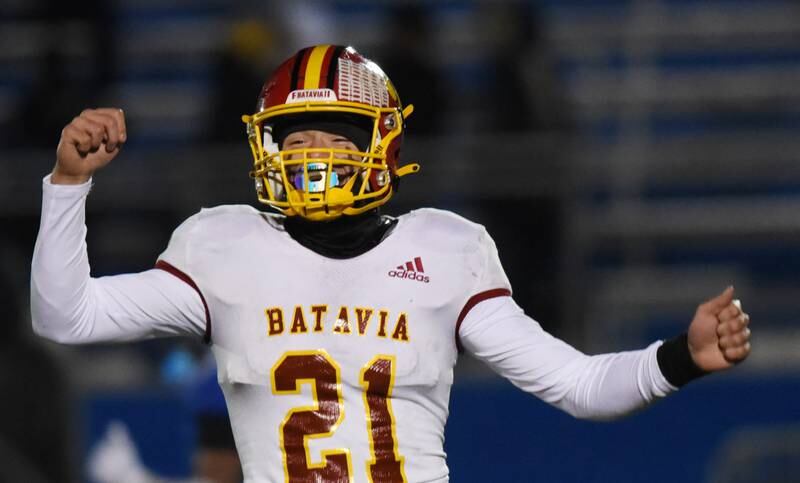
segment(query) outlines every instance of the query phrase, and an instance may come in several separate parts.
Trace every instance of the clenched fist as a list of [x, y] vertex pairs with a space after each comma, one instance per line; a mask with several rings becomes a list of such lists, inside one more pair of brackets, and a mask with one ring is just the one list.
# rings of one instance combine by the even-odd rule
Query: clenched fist
[[123, 110], [116, 108], [101, 108], [97, 109], [86, 109], [63, 129], [57, 149], [57, 160], [50, 181], [55, 184], [80, 184], [88, 181], [94, 172], [109, 163], [119, 152], [127, 137], [124, 115]]
[[729, 287], [721, 294], [699, 306], [688, 332], [689, 351], [696, 365], [704, 371], [711, 372], [725, 369], [743, 360], [750, 354], [751, 348], [750, 342], [749, 315], [742, 311], [740, 301], [733, 299], [734, 291], [733, 287]]

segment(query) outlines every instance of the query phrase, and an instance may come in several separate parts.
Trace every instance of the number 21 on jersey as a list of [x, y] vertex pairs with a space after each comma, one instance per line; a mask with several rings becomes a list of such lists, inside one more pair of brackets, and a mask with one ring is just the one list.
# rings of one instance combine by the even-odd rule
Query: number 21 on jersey
[[[325, 350], [287, 352], [280, 358], [271, 371], [273, 393], [277, 395], [300, 394], [301, 384], [310, 384], [314, 405], [292, 408], [282, 422], [279, 430], [286, 482], [291, 483], [330, 482], [343, 483], [352, 481], [352, 469], [349, 449], [343, 448], [322, 451], [322, 463], [312, 464], [306, 439], [330, 437], [344, 418], [344, 410], [341, 391], [340, 368]], [[363, 388], [363, 397], [367, 414], [366, 421], [372, 458], [366, 464], [368, 478], [373, 483], [402, 483], [407, 481], [403, 469], [404, 458], [398, 454], [394, 420], [390, 401], [396, 364], [395, 356], [377, 355], [361, 369], [359, 380]]]

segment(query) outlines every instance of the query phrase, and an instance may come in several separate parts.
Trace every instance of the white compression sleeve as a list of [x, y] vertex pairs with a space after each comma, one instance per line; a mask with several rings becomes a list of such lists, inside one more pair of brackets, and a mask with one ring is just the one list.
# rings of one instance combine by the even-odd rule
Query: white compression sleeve
[[656, 355], [659, 341], [642, 350], [588, 356], [544, 331], [538, 323], [524, 314], [511, 297], [497, 297], [482, 302], [473, 307], [462, 322], [458, 335], [465, 349], [515, 385], [576, 417], [599, 420], [613, 419], [630, 413], [677, 389], [664, 378], [659, 368]]
[[205, 332], [206, 318], [204, 303], [197, 291], [173, 275], [162, 270], [154, 269], [139, 273], [97, 278], [91, 278], [86, 244], [85, 204], [92, 182], [73, 186], [51, 184], [48, 175], [43, 182], [43, 197], [40, 227], [34, 251], [31, 275], [31, 309], [33, 328], [37, 334], [61, 343], [83, 343], [131, 340], [170, 335], [201, 335]]

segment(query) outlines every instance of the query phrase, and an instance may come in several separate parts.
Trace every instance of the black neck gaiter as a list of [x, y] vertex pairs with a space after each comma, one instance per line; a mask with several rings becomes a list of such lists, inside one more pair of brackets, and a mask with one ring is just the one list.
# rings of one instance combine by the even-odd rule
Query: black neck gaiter
[[298, 216], [289, 217], [285, 218], [284, 225], [286, 230], [293, 239], [305, 247], [325, 257], [337, 259], [345, 259], [355, 257], [364, 253], [378, 245], [396, 224], [397, 218], [380, 215], [378, 208], [356, 216], [342, 216], [334, 220], [325, 222], [313, 222]]

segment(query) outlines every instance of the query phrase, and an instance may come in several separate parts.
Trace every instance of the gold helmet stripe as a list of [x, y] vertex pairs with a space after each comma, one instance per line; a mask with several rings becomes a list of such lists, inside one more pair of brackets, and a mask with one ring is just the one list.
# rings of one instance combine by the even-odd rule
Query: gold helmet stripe
[[303, 89], [316, 89], [321, 87], [320, 84], [321, 72], [326, 53], [332, 47], [329, 45], [315, 46], [310, 54], [308, 60], [304, 78]]

